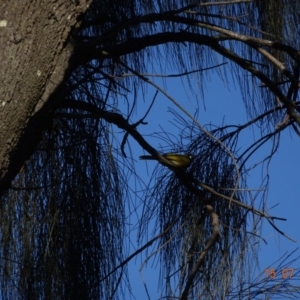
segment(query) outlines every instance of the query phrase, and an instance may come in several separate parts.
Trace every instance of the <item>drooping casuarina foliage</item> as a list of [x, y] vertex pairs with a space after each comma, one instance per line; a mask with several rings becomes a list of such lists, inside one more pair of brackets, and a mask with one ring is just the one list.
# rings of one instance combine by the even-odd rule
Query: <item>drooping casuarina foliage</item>
[[[298, 102], [300, 53], [299, 46], [300, 2], [291, 0], [165, 1], [111, 1], [107, 0], [51, 1], [4, 1], [0, 5], [1, 78], [0, 127], [0, 206], [0, 292], [3, 299], [125, 299], [130, 292], [127, 263], [142, 253], [147, 253], [147, 259], [157, 254], [160, 269], [159, 292], [166, 299], [247, 299], [254, 299], [258, 294], [271, 292], [263, 284], [251, 287], [251, 270], [257, 258], [261, 220], [266, 218], [272, 225], [275, 218], [263, 210], [267, 194], [253, 196], [247, 192], [247, 161], [263, 145], [271, 143], [270, 152], [264, 159], [268, 163], [278, 147], [280, 132], [291, 127], [292, 133], [299, 134], [300, 119]], [[210, 77], [212, 69], [225, 80], [230, 77], [239, 85], [248, 118], [244, 125], [223, 126], [216, 124], [206, 129], [181, 106], [182, 115], [174, 114], [181, 141], [174, 141], [168, 132], [160, 139], [169, 144], [170, 152], [198, 153], [187, 170], [177, 169], [153, 147], [139, 131], [146, 123], [146, 115], [137, 115], [137, 107], [152, 108], [147, 90], [153, 88], [178, 105], [155, 81], [155, 76], [164, 78], [167, 86], [169, 77], [181, 77], [192, 94]], [[138, 147], [154, 156], [161, 164], [151, 177], [153, 183], [144, 185], [136, 171], [130, 147]], [[241, 153], [238, 140], [244, 130], [256, 125], [261, 127], [261, 136]], [[138, 214], [138, 250], [132, 254], [132, 242], [128, 228], [132, 214]], [[290, 292], [288, 285], [271, 293], [284, 295]], [[155, 223], [152, 237], [148, 231], [153, 219]], [[194, 98], [200, 101], [204, 90]]]

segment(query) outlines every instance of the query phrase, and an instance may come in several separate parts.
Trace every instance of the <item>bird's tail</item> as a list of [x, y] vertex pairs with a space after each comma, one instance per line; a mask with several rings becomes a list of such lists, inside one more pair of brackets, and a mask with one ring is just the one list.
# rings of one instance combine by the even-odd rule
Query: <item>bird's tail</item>
[[156, 159], [152, 156], [148, 155], [143, 155], [139, 157], [141, 160], [154, 160]]

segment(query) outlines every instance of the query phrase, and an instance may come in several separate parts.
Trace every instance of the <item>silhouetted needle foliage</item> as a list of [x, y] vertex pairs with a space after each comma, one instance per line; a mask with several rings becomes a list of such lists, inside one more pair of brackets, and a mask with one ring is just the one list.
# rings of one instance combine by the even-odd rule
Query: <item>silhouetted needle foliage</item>
[[[248, 159], [270, 141], [270, 150], [257, 165], [269, 162], [278, 147], [280, 132], [289, 127], [298, 134], [300, 124], [298, 96], [299, 84], [299, 37], [299, 21], [300, 2], [287, 0], [169, 1], [126, 1], [94, 0], [82, 20], [81, 26], [73, 30], [69, 42], [73, 51], [64, 80], [55, 92], [55, 103], [47, 112], [42, 128], [35, 128], [40, 143], [1, 199], [0, 222], [0, 281], [1, 299], [125, 299], [130, 286], [127, 271], [127, 263], [145, 249], [144, 261], [155, 255], [159, 262], [161, 295], [167, 299], [243, 299], [248, 299], [250, 275], [257, 261], [261, 222], [265, 215], [267, 175], [262, 183], [263, 192], [247, 190]], [[166, 96], [167, 92], [156, 83], [155, 78], [167, 75], [182, 77], [186, 87], [200, 102], [205, 91], [205, 81], [216, 73], [228, 86], [230, 77], [240, 88], [249, 120], [243, 125], [201, 127], [196, 116], [174, 116], [179, 138], [175, 140], [176, 133], [162, 132], [159, 136], [161, 142], [168, 145], [170, 151], [193, 153], [196, 157], [185, 171], [159, 165], [146, 185], [135, 171], [132, 148], [137, 147], [155, 155], [155, 150], [140, 133], [140, 127], [146, 125], [147, 117], [136, 110], [146, 103], [148, 108], [149, 89], [154, 88]], [[241, 135], [252, 126], [257, 126], [262, 134], [245, 149], [240, 149], [238, 143]], [[139, 227], [138, 237], [140, 249], [130, 256], [133, 240], [130, 226]], [[271, 297], [272, 285], [253, 286], [250, 297], [264, 292]], [[275, 294], [296, 294], [286, 282], [280, 282]], [[137, 219], [134, 225], [130, 223], [134, 215]], [[151, 222], [156, 222], [153, 231], [150, 227]]]

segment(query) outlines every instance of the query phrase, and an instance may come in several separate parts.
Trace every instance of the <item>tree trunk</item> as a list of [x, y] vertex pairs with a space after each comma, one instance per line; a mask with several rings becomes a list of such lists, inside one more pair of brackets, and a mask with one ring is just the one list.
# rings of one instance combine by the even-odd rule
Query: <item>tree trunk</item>
[[69, 38], [72, 28], [79, 26], [79, 18], [87, 9], [91, 0], [78, 1], [52, 0], [39, 0], [35, 1], [29, 0], [17, 1], [3, 0], [0, 5], [0, 59], [1, 63], [0, 78], [0, 196], [9, 187], [11, 182], [17, 174], [33, 151], [38, 141], [44, 126], [46, 117], [51, 109], [51, 99], [63, 80], [68, 66], [68, 62], [72, 52], [72, 48]]

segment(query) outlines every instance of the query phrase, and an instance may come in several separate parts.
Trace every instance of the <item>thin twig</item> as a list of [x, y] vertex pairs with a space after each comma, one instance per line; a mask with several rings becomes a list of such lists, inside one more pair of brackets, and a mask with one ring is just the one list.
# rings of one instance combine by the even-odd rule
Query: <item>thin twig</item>
[[210, 238], [206, 243], [206, 245], [204, 249], [200, 254], [198, 259], [192, 271], [189, 275], [186, 285], [181, 297], [179, 298], [182, 300], [187, 300], [190, 289], [193, 285], [194, 279], [198, 272], [200, 267], [203, 263], [205, 257], [208, 251], [216, 242], [219, 236], [220, 230], [219, 223], [219, 219], [218, 215], [214, 212], [213, 207], [210, 205], [206, 205], [206, 209], [209, 214], [210, 214], [212, 222], [213, 231]]
[[[217, 138], [205, 129], [188, 111], [183, 107], [172, 97], [163, 89], [153, 82], [148, 78], [142, 75], [130, 67], [126, 64], [120, 61], [121, 66], [122, 65], [144, 81], [148, 83], [153, 86], [160, 91], [184, 113], [199, 127], [201, 131], [214, 140], [223, 147], [224, 147], [227, 153], [230, 157], [231, 158], [236, 170], [237, 176], [237, 178], [234, 186], [235, 190], [238, 187], [238, 183], [240, 179], [240, 174], [238, 166], [235, 158], [233, 154], [230, 150], [221, 140]], [[235, 191], [232, 192], [232, 198], [235, 192]], [[230, 203], [229, 206], [230, 208]]]

